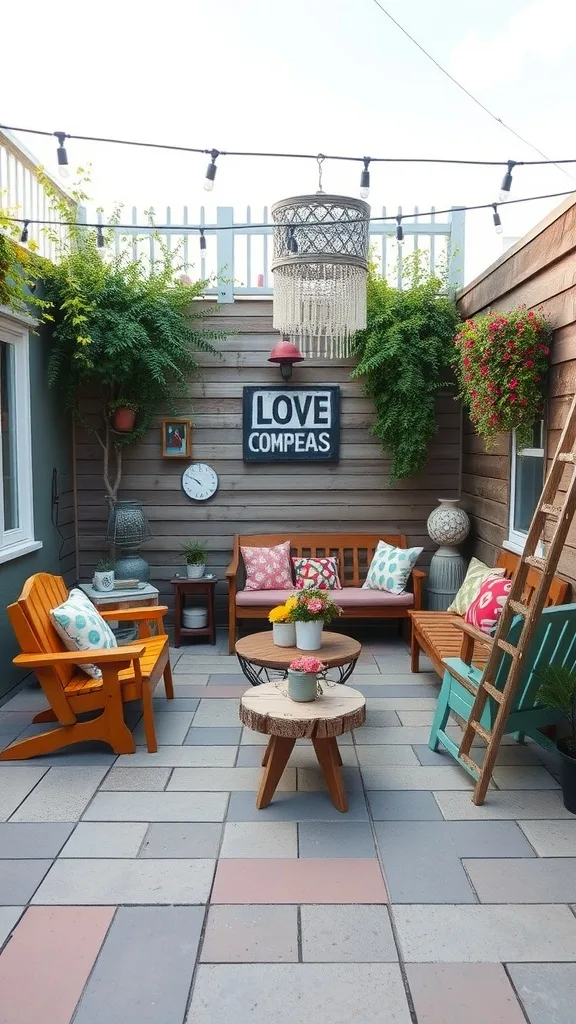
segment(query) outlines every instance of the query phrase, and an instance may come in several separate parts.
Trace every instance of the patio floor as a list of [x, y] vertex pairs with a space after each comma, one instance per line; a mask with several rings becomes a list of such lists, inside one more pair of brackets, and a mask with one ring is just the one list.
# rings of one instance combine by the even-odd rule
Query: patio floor
[[[217, 647], [183, 648], [173, 654], [176, 701], [156, 700], [159, 753], [116, 757], [100, 748], [0, 766], [0, 978], [0, 1024], [215, 1024], [227, 1020], [239, 1024], [351, 1024], [439, 1024], [458, 1019], [480, 1024], [574, 1024], [576, 1001], [576, 819], [564, 809], [555, 777], [542, 762], [547, 756], [534, 745], [504, 744], [487, 801], [480, 809], [470, 802], [471, 780], [447, 755], [432, 754], [426, 744], [440, 681], [432, 671], [411, 675], [406, 647], [397, 639], [366, 643], [352, 683], [367, 695], [367, 725], [340, 743], [351, 810], [342, 816], [328, 800], [310, 743], [299, 741], [271, 806], [258, 812], [255, 805], [264, 737], [240, 728], [237, 697], [248, 687], [220, 636]], [[40, 689], [31, 686], [0, 707], [0, 746], [29, 731], [33, 714], [45, 705]], [[129, 708], [138, 744], [144, 743], [138, 710]]]

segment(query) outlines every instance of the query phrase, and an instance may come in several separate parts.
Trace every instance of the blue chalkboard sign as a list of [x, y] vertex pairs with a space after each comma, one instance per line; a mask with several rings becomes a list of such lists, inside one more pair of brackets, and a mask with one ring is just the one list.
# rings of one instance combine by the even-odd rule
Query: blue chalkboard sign
[[339, 412], [340, 388], [336, 386], [312, 386], [308, 387], [284, 386], [260, 387], [247, 385], [243, 390], [243, 457], [245, 462], [334, 461], [339, 460], [339, 437], [340, 433]]

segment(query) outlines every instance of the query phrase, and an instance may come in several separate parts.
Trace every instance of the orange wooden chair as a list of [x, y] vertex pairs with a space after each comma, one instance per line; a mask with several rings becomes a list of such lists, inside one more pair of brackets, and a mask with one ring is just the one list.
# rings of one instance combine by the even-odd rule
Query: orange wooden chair
[[[49, 612], [67, 598], [68, 591], [61, 577], [40, 573], [27, 579], [19, 599], [6, 610], [23, 653], [14, 658], [14, 665], [34, 671], [50, 706], [35, 716], [34, 722], [60, 722], [59, 728], [14, 743], [0, 753], [0, 760], [23, 759], [52, 752], [67, 745], [90, 740], [100, 740], [110, 745], [116, 754], [135, 753], [134, 739], [124, 720], [122, 703], [141, 699], [147, 748], [153, 754], [157, 749], [152, 700], [155, 687], [162, 675], [167, 699], [174, 698], [169, 652], [169, 639], [164, 630], [163, 617], [169, 609], [164, 605], [101, 612], [104, 620], [139, 621], [139, 639], [129, 646], [121, 646], [115, 649], [68, 652], [52, 625]], [[96, 664], [102, 670], [102, 679], [92, 679], [76, 667], [88, 663]], [[151, 636], [149, 624], [152, 620], [158, 623], [158, 635]], [[97, 711], [102, 713], [87, 720], [79, 720], [79, 715]]]

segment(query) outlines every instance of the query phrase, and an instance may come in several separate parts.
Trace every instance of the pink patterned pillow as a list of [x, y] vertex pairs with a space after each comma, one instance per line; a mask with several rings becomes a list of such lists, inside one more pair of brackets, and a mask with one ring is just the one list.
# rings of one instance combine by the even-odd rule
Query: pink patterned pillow
[[477, 596], [468, 609], [465, 615], [465, 621], [475, 626], [487, 634], [491, 634], [497, 624], [511, 588], [511, 580], [500, 578], [488, 579], [483, 583]]
[[293, 589], [293, 585], [290, 557], [291, 540], [270, 548], [260, 547], [240, 547], [247, 575], [245, 589], [250, 591], [261, 590]]
[[294, 567], [296, 584], [296, 590], [303, 590], [312, 588], [322, 590], [342, 589], [338, 574], [338, 560], [335, 556], [310, 558], [298, 557], [292, 557]]

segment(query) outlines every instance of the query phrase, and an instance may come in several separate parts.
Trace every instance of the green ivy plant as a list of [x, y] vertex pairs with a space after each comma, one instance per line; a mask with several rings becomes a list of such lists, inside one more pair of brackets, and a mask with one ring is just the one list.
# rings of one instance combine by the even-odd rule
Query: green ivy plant
[[391, 481], [409, 477], [424, 469], [427, 459], [429, 442], [436, 433], [435, 396], [440, 389], [450, 386], [450, 364], [451, 348], [458, 321], [458, 315], [454, 302], [442, 293], [446, 283], [441, 277], [431, 276], [425, 268], [427, 253], [417, 251], [403, 259], [402, 272], [408, 287], [402, 290], [392, 287], [371, 266], [368, 278], [367, 307], [367, 327], [354, 337], [354, 350], [359, 360], [351, 376], [362, 379], [366, 393], [374, 402], [376, 417], [370, 432], [381, 441], [383, 453], [392, 456]]
[[11, 218], [21, 216], [20, 211], [16, 208], [1, 207], [0, 212], [0, 304], [17, 313], [31, 314], [31, 306], [33, 312], [44, 310], [48, 312], [46, 303], [35, 294], [37, 272], [39, 261], [35, 254], [38, 245], [31, 239], [26, 249], [19, 241], [23, 225], [15, 222]]

